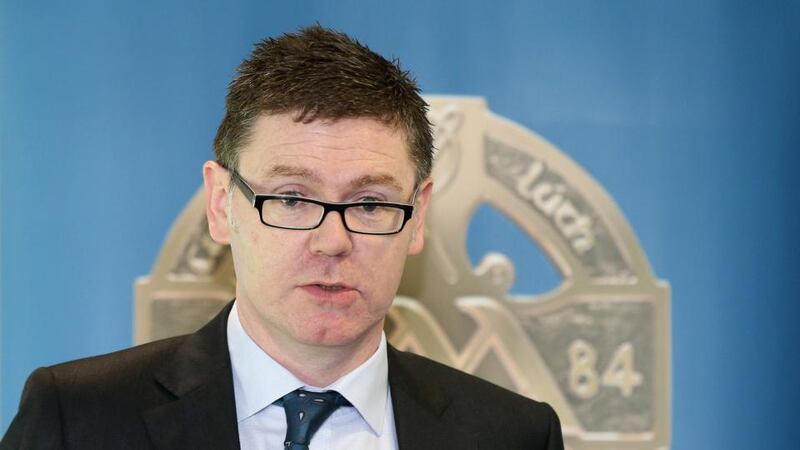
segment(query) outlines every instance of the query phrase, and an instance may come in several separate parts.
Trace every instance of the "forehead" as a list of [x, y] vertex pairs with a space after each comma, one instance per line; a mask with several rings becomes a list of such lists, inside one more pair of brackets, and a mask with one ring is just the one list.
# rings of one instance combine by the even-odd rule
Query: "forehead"
[[352, 184], [358, 180], [375, 180], [391, 183], [393, 179], [402, 186], [409, 187], [414, 181], [414, 168], [410, 157], [406, 135], [402, 130], [371, 118], [349, 118], [332, 121], [318, 120], [308, 123], [296, 122], [290, 114], [262, 115], [253, 124], [247, 144], [242, 149], [239, 159], [239, 170], [259, 180], [277, 177], [290, 177], [307, 179], [312, 182], [325, 183], [338, 180]]

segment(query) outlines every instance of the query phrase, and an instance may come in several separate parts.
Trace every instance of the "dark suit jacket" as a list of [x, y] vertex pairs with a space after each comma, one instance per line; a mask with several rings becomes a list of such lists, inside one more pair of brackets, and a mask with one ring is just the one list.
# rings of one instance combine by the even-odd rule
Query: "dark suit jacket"
[[[105, 355], [38, 369], [30, 377], [23, 392], [19, 410], [0, 445], [0, 449], [101, 449], [105, 450], [146, 449], [205, 449], [222, 450], [239, 448], [231, 366], [227, 345], [226, 324], [229, 306], [197, 333], [160, 341]], [[388, 347], [389, 379], [400, 450], [525, 449], [563, 449], [560, 424], [552, 408], [422, 357]]]

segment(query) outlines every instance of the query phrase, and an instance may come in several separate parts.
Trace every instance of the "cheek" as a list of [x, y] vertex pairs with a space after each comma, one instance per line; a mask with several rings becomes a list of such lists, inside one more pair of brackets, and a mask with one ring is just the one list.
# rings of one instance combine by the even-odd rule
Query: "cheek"
[[247, 234], [247, 241], [241, 244], [240, 250], [244, 250], [247, 255], [248, 268], [256, 278], [255, 282], [263, 284], [273, 283], [278, 279], [286, 276], [286, 272], [292, 268], [291, 263], [297, 256], [291, 252], [290, 242], [285, 238], [270, 236], [269, 230], [251, 230]]
[[247, 238], [247, 247], [256, 248], [260, 247], [261, 239], [261, 233], [257, 230], [248, 230], [246, 240]]
[[266, 284], [270, 284], [272, 275], [270, 266], [276, 264], [275, 255], [280, 255], [281, 251], [274, 243], [268, 246], [269, 240], [264, 237], [264, 230], [255, 229], [244, 225], [240, 223], [231, 244], [237, 247], [232, 251], [237, 279], [243, 286], [260, 289]]
[[368, 259], [359, 265], [365, 270], [363, 280], [371, 280], [372, 293], [375, 297], [377, 308], [388, 307], [395, 295], [401, 279], [408, 249], [408, 239], [403, 239], [402, 241], [383, 246], [375, 245], [375, 252], [370, 252]]

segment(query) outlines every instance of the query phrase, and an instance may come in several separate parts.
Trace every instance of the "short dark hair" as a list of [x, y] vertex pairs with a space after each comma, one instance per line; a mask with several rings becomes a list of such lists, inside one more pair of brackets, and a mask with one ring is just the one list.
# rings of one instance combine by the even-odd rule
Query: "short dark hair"
[[397, 60], [390, 61], [345, 34], [324, 28], [318, 24], [274, 38], [268, 38], [256, 44], [249, 58], [243, 61], [237, 69], [237, 75], [230, 85], [226, 103], [226, 112], [213, 143], [217, 160], [221, 165], [230, 169], [237, 169], [239, 151], [248, 138], [254, 121], [262, 114], [293, 113], [297, 122], [309, 123], [318, 119], [327, 120], [365, 117], [374, 118], [405, 132], [410, 157], [416, 168], [416, 184], [430, 174], [433, 155], [433, 143], [431, 125], [426, 116], [428, 105], [421, 97], [419, 88], [409, 72], [402, 70]]

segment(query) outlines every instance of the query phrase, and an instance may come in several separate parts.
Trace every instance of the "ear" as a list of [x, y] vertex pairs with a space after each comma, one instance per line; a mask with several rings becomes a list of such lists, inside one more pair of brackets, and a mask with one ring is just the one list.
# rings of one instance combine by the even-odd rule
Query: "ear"
[[412, 229], [412, 235], [408, 253], [410, 255], [414, 255], [418, 254], [422, 251], [424, 244], [424, 232], [426, 215], [433, 189], [433, 180], [429, 177], [422, 182], [418, 190], [414, 210], [414, 216], [411, 221]]
[[230, 228], [228, 218], [228, 193], [230, 181], [230, 175], [226, 169], [214, 161], [207, 161], [203, 166], [203, 172], [204, 188], [206, 203], [206, 211], [210, 235], [216, 243], [227, 244], [230, 242]]

